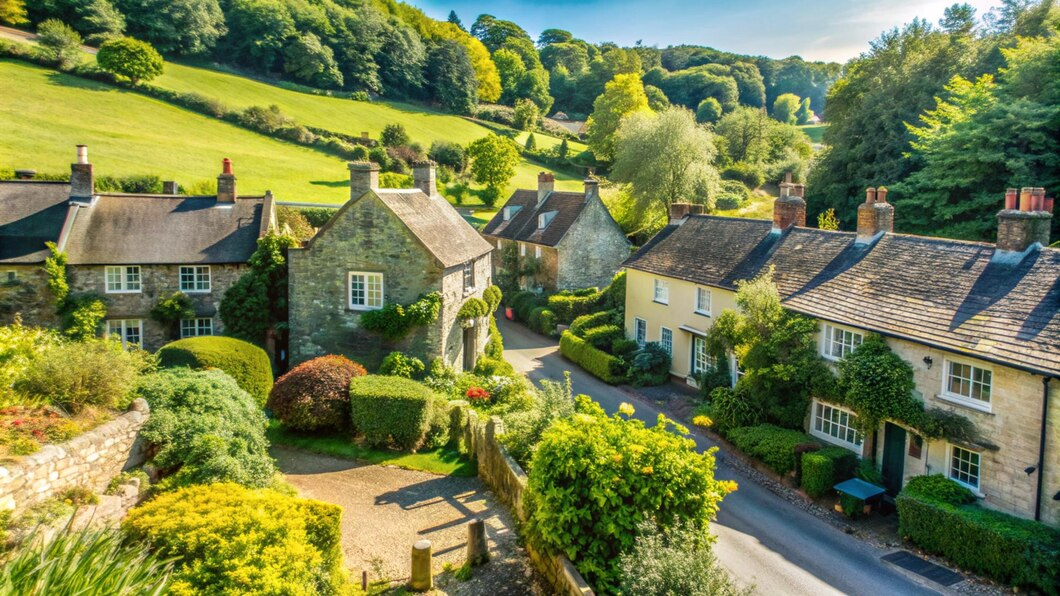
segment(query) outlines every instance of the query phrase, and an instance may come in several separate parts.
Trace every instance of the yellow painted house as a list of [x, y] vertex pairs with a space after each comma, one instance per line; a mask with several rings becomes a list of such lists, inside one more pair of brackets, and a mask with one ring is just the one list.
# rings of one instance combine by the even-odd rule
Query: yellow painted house
[[[1060, 250], [1047, 248], [1052, 205], [1040, 189], [1010, 190], [999, 218], [997, 245], [897, 234], [892, 232], [893, 206], [886, 202], [886, 189], [871, 189], [859, 210], [857, 233], [806, 228], [801, 186], [784, 184], [771, 222], [700, 215], [692, 205], [674, 205], [669, 225], [627, 261], [626, 334], [640, 342], [658, 342], [672, 354], [672, 376], [694, 386], [696, 375], [711, 364], [704, 338], [718, 314], [735, 307], [736, 282], [753, 278], [772, 265], [784, 306], [820, 321], [818, 348], [825, 360], [838, 361], [855, 349], [869, 332], [882, 335], [893, 350], [913, 366], [917, 390], [926, 405], [956, 412], [974, 422], [983, 438], [979, 445], [924, 440], [911, 429], [889, 421], [866, 436], [852, 428], [853, 411], [815, 399], [806, 415], [805, 428], [811, 435], [878, 461], [892, 495], [913, 475], [942, 473], [972, 489], [986, 506], [1060, 526], [1060, 355]], [[734, 380], [741, 374], [733, 357], [727, 362]]]

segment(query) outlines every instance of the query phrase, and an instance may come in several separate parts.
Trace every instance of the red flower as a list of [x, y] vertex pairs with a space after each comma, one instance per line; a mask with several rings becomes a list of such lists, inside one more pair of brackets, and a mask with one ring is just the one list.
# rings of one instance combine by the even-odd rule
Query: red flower
[[489, 392], [483, 388], [473, 386], [468, 389], [466, 393], [466, 398], [473, 400], [488, 400], [490, 396]]

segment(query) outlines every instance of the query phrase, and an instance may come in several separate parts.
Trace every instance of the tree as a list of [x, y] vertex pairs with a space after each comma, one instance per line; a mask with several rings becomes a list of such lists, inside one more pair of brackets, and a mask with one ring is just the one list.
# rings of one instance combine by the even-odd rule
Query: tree
[[968, 4], [953, 4], [945, 9], [943, 18], [939, 20], [939, 25], [946, 31], [950, 33], [956, 33], [966, 35], [971, 33], [975, 26], [976, 20], [976, 9]]
[[696, 110], [696, 119], [698, 123], [712, 124], [716, 123], [722, 116], [722, 107], [718, 101], [713, 97], [709, 97], [702, 100]]
[[[278, 0], [233, 0], [227, 7], [225, 16], [230, 35], [225, 36], [221, 49], [230, 60], [259, 71], [269, 72], [279, 68], [284, 58], [284, 49], [297, 33], [294, 19], [285, 3]], [[351, 45], [345, 48], [339, 61], [352, 63], [344, 65], [345, 73], [354, 74], [363, 52], [357, 51], [356, 61], [351, 60], [350, 52], [356, 47]]]
[[80, 35], [71, 27], [55, 19], [50, 19], [40, 23], [37, 29], [38, 41], [41, 53], [45, 58], [56, 63], [61, 69], [67, 69], [77, 64], [81, 56], [80, 48], [82, 40]]
[[514, 22], [498, 19], [490, 14], [481, 14], [474, 22], [469, 33], [481, 41], [491, 53], [496, 51], [507, 41], [512, 38], [523, 39], [529, 42], [533, 48], [533, 41], [527, 32]]
[[28, 22], [26, 8], [24, 0], [0, 0], [0, 23], [17, 26]]
[[344, 78], [335, 59], [333, 50], [322, 43], [314, 33], [306, 33], [295, 37], [289, 43], [284, 51], [284, 71], [292, 75], [299, 80], [310, 85], [326, 88], [342, 88]]
[[457, 14], [455, 10], [451, 10], [446, 21], [458, 27], [461, 31], [466, 31], [466, 30]]
[[526, 69], [521, 57], [510, 49], [502, 48], [494, 52], [492, 58], [500, 78], [502, 92], [500, 101], [507, 105], [513, 105], [516, 99], [517, 87]]
[[383, 31], [383, 42], [375, 57], [382, 85], [383, 93], [389, 96], [401, 98], [419, 96], [425, 83], [423, 74], [427, 57], [427, 49], [420, 36], [411, 28], [395, 21]]
[[78, 7], [77, 11], [80, 18], [79, 26], [82, 32], [87, 33], [87, 41], [94, 44], [100, 44], [110, 39], [121, 36], [126, 27], [125, 16], [108, 0], [92, 0]]
[[537, 44], [540, 48], [541, 47], [559, 43], [567, 43], [573, 41], [573, 35], [568, 31], [560, 29], [551, 28], [543, 30], [538, 39]]
[[803, 98], [795, 115], [797, 125], [803, 125], [808, 124], [810, 120], [814, 115], [813, 111], [810, 108], [810, 98]]
[[471, 161], [471, 172], [473, 180], [477, 183], [486, 185], [488, 193], [495, 199], [515, 174], [515, 168], [521, 159], [517, 146], [509, 138], [494, 134], [490, 134], [474, 141], [468, 147], [467, 154]]
[[786, 93], [779, 96], [775, 101], [773, 105], [773, 118], [780, 122], [788, 124], [796, 124], [796, 114], [799, 109], [801, 101], [798, 96], [790, 93]]
[[563, 138], [558, 148], [557, 152], [557, 156], [561, 159], [566, 159], [568, 156], [570, 151], [568, 142], [566, 138]]
[[595, 156], [599, 159], [607, 161], [613, 159], [615, 147], [615, 136], [623, 118], [638, 112], [650, 112], [648, 101], [641, 78], [634, 74], [619, 74], [605, 86], [604, 93], [597, 98], [593, 104], [593, 111], [587, 123], [588, 130], [587, 141]]
[[531, 131], [536, 130], [541, 117], [541, 113], [537, 105], [533, 102], [527, 99], [521, 99], [516, 102], [514, 113], [514, 127], [520, 130]]
[[460, 43], [450, 40], [442, 40], [433, 44], [428, 56], [425, 76], [434, 97], [446, 109], [457, 114], [472, 114], [477, 104], [477, 99], [481, 95], [475, 75], [475, 71], [468, 57], [467, 51]]
[[691, 111], [676, 106], [657, 114], [643, 112], [634, 114], [624, 120], [617, 134], [614, 159], [611, 174], [613, 179], [629, 185], [631, 195], [635, 202], [634, 212], [640, 214], [641, 222], [667, 213], [674, 202], [689, 202], [708, 206], [717, 192], [718, 174], [713, 165], [716, 153], [711, 133], [697, 124]]
[[100, 68], [115, 75], [129, 79], [134, 83], [152, 80], [163, 73], [163, 60], [161, 56], [149, 43], [127, 37], [123, 37], [104, 42], [99, 48], [96, 59]]
[[380, 140], [383, 145], [387, 147], [399, 147], [408, 146], [411, 141], [409, 136], [404, 126], [400, 123], [392, 123], [384, 126], [381, 135]]
[[[206, 54], [212, 50], [220, 37], [226, 33], [225, 16], [217, 0], [118, 0], [117, 6], [126, 17], [129, 35], [149, 42], [163, 54], [174, 54], [186, 56]], [[236, 6], [246, 0], [235, 0], [231, 5]]]
[[[490, 56], [490, 51], [476, 38], [451, 23], [443, 23], [434, 28], [431, 38], [435, 44], [443, 40], [451, 40], [462, 46], [473, 69], [477, 85], [478, 100], [485, 102], [495, 102], [501, 97], [501, 87], [500, 78], [496, 67]], [[428, 64], [426, 68], [430, 69], [432, 65]], [[434, 92], [439, 93], [436, 88]]]
[[537, 149], [536, 138], [532, 132], [528, 137], [524, 147], [528, 151], [534, 151]]
[[660, 112], [671, 106], [671, 103], [663, 91], [657, 87], [649, 85], [645, 85], [644, 89], [648, 100], [649, 108], [653, 111]]
[[525, 72], [521, 77], [516, 89], [516, 94], [518, 97], [528, 99], [537, 105], [543, 113], [548, 113], [554, 101], [549, 92], [549, 73], [540, 67]]

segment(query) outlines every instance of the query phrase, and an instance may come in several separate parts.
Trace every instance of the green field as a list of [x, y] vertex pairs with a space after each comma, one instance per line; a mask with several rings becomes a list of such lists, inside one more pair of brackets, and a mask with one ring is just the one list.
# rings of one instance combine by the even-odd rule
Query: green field
[[809, 136], [812, 142], [818, 144], [823, 143], [823, 138], [824, 132], [827, 128], [829, 124], [819, 124], [815, 125], [805, 125], [798, 127]]

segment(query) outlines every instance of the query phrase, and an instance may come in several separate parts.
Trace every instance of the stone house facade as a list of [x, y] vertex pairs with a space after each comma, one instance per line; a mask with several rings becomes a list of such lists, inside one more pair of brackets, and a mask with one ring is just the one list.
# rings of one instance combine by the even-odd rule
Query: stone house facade
[[[470, 322], [468, 327], [456, 317], [462, 305], [470, 298], [482, 298], [483, 292], [492, 282], [491, 248], [435, 189], [434, 164], [419, 164], [414, 169], [415, 189], [379, 189], [378, 166], [365, 162], [350, 163], [351, 197], [304, 247], [289, 250], [290, 345], [292, 365], [324, 354], [342, 354], [374, 370], [391, 350], [409, 353], [427, 362], [438, 357], [457, 370], [471, 369], [485, 345], [488, 329], [484, 319]], [[433, 324], [413, 328], [408, 335], [394, 342], [362, 327], [361, 314], [392, 304], [407, 305], [432, 292], [441, 294], [441, 313]]]
[[[834, 364], [855, 349], [870, 332], [881, 335], [893, 351], [912, 366], [918, 397], [929, 407], [951, 411], [973, 422], [980, 437], [975, 443], [921, 438], [913, 429], [891, 420], [870, 433], [860, 434], [851, 425], [857, 414], [837, 404], [814, 400], [804, 422], [807, 432], [827, 443], [843, 446], [878, 463], [892, 495], [912, 476], [941, 473], [969, 487], [986, 506], [1060, 527], [1060, 341], [1060, 250], [1047, 247], [1051, 203], [1040, 189], [1024, 189], [1021, 199], [1011, 190], [998, 217], [1003, 233], [996, 245], [893, 234], [893, 206], [886, 202], [886, 189], [871, 189], [859, 209], [858, 232], [837, 232], [806, 228], [801, 188], [783, 184], [773, 222], [696, 215], [688, 206], [676, 205], [669, 226], [627, 261], [626, 332], [633, 340], [659, 342], [672, 353], [672, 376], [694, 386], [697, 374], [712, 365], [704, 339], [717, 315], [735, 308], [736, 281], [752, 278], [772, 266], [784, 306], [820, 322], [817, 346], [825, 360]], [[741, 373], [734, 356], [726, 364], [734, 383]]]
[[630, 243], [601, 200], [597, 181], [585, 180], [585, 193], [554, 191], [554, 175], [547, 173], [540, 173], [537, 190], [517, 190], [481, 232], [495, 249], [495, 264], [499, 269], [516, 267], [520, 270], [519, 282], [520, 288], [550, 291], [607, 286], [629, 254]]
[[[30, 180], [0, 181], [0, 324], [10, 323], [17, 315], [25, 324], [55, 327], [60, 324], [42, 265], [50, 253], [44, 244], [51, 241], [69, 258], [66, 270], [71, 294], [97, 294], [108, 307], [102, 333], [153, 351], [176, 338], [223, 333], [224, 329], [218, 311], [224, 293], [242, 274], [259, 238], [275, 227], [274, 202], [271, 194], [253, 197], [238, 196], [231, 164], [226, 158], [218, 183], [218, 196], [149, 195], [96, 192], [92, 164], [87, 161], [87, 149], [80, 145], [69, 184]], [[159, 301], [179, 292], [189, 297], [196, 316], [175, 323], [171, 328], [151, 318], [151, 310]]]

